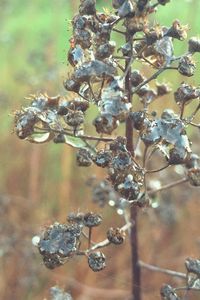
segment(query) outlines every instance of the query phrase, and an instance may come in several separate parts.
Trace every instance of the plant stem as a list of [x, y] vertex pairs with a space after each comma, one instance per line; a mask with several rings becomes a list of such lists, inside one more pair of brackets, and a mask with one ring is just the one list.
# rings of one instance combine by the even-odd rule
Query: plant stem
[[188, 276], [184, 273], [174, 271], [167, 269], [162, 268], [152, 265], [142, 262], [144, 261], [139, 261], [139, 263], [140, 267], [145, 268], [151, 271], [159, 272], [172, 276], [181, 278], [186, 279], [187, 277]]
[[[132, 258], [132, 299], [135, 300], [141, 300], [141, 293], [140, 286], [141, 284], [140, 267], [138, 263], [139, 259], [138, 252], [138, 240], [137, 217], [137, 207], [135, 206], [131, 206], [130, 211], [130, 213], [131, 221], [134, 222], [134, 226], [131, 228], [130, 237], [131, 254]], [[129, 102], [132, 103], [131, 87], [131, 83], [130, 79], [131, 75], [131, 71], [132, 55], [131, 56], [126, 62], [125, 68], [126, 72], [125, 77], [125, 89], [128, 99]], [[131, 152], [134, 157], [133, 131], [133, 124], [130, 118], [127, 118], [126, 123], [126, 132], [127, 146], [127, 150]], [[133, 37], [128, 34], [128, 31], [126, 34], [126, 42], [130, 42], [132, 46]]]
[[170, 183], [160, 187], [160, 188], [153, 190], [148, 191], [148, 195], [151, 195], [158, 192], [174, 187], [180, 184], [182, 184], [188, 182], [188, 178], [185, 178], [178, 180], [174, 182]]

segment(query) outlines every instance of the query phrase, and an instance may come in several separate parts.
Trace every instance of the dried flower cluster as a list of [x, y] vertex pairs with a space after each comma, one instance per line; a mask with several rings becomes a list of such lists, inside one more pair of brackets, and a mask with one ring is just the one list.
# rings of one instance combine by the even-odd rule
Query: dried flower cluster
[[[178, 57], [174, 53], [174, 40], [183, 41], [187, 38], [188, 27], [176, 20], [168, 27], [157, 24], [153, 26], [149, 19], [149, 15], [156, 12], [160, 5], [165, 6], [170, 0], [112, 0], [113, 11], [109, 12], [97, 12], [95, 0], [81, 0], [78, 14], [74, 16], [72, 21], [73, 35], [70, 40], [70, 47], [67, 58], [72, 71], [64, 82], [64, 87], [67, 91], [67, 96], [50, 97], [45, 94], [31, 96], [31, 104], [15, 113], [15, 131], [18, 137], [34, 143], [39, 143], [51, 141], [55, 143], [65, 143], [78, 149], [76, 157], [78, 166], [88, 167], [94, 164], [107, 170], [107, 179], [93, 185], [93, 201], [102, 206], [107, 203], [116, 207], [121, 214], [132, 207], [141, 207], [151, 205], [151, 195], [163, 189], [152, 190], [148, 188], [148, 175], [175, 165], [182, 165], [185, 173], [183, 177], [177, 184], [188, 181], [192, 186], [200, 186], [200, 159], [198, 155], [192, 152], [191, 143], [187, 135], [187, 129], [189, 125], [199, 128], [200, 125], [193, 122], [200, 108], [199, 100], [200, 96], [200, 88], [191, 85], [183, 81], [173, 95], [168, 84], [155, 81], [160, 74], [171, 69], [187, 78], [193, 76], [196, 68], [193, 56], [200, 51], [200, 40], [195, 37], [189, 39], [186, 53]], [[45, 265], [50, 269], [60, 265], [73, 256], [82, 253], [87, 254], [89, 267], [94, 271], [101, 271], [105, 266], [105, 255], [100, 252], [90, 252], [91, 248], [82, 252], [79, 248], [84, 226], [89, 227], [98, 226], [101, 222], [101, 216], [90, 214], [69, 215], [69, 224], [63, 224], [55, 223], [47, 229], [39, 240], [38, 247]], [[164, 96], [169, 97], [177, 104], [177, 113], [167, 107], [159, 115], [152, 110], [151, 104]], [[96, 106], [99, 114], [94, 118], [93, 125], [97, 133], [96, 137], [85, 132], [84, 126], [89, 106]], [[110, 243], [121, 244], [124, 240], [124, 233], [118, 228], [109, 228], [106, 245]], [[159, 153], [166, 162], [165, 166], [157, 167], [157, 170], [148, 170], [147, 163], [155, 153]], [[148, 65], [152, 73], [148, 78], [141, 74], [140, 69], [132, 69], [135, 62]], [[167, 285], [162, 288], [161, 295], [166, 299], [178, 299], [172, 288]], [[185, 107], [193, 101], [197, 101], [196, 107], [192, 113], [186, 114]], [[188, 272], [195, 273], [197, 265], [188, 260], [186, 264]], [[119, 46], [113, 39], [113, 31], [123, 37], [124, 41]], [[126, 123], [126, 137], [118, 135], [116, 129]], [[132, 97], [138, 100], [141, 108], [137, 112], [132, 103]], [[133, 139], [132, 135], [138, 139], [138, 143]], [[89, 245], [92, 240], [89, 235]]]

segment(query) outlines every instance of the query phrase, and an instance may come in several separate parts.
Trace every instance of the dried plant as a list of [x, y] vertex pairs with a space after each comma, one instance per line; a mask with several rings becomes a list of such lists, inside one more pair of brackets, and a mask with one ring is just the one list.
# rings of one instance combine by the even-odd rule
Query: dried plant
[[[184, 54], [180, 56], [175, 56], [173, 44], [175, 40], [184, 41], [187, 37], [188, 27], [175, 20], [169, 28], [150, 21], [149, 16], [155, 13], [160, 6], [165, 6], [170, 0], [112, 0], [113, 11], [97, 12], [95, 0], [80, 0], [79, 12], [72, 19], [73, 33], [68, 54], [68, 61], [73, 69], [63, 83], [68, 95], [51, 97], [46, 94], [32, 95], [30, 104], [15, 113], [15, 131], [18, 137], [33, 143], [55, 142], [67, 144], [77, 149], [77, 164], [85, 168], [94, 164], [107, 170], [107, 179], [93, 184], [93, 201], [101, 206], [108, 205], [116, 206], [118, 213], [125, 216], [126, 222], [122, 228], [109, 228], [105, 240], [96, 244], [92, 243], [92, 228], [100, 225], [103, 217], [93, 212], [74, 214], [70, 213], [65, 224], [55, 223], [47, 228], [40, 235], [33, 238], [33, 242], [38, 248], [46, 267], [52, 269], [64, 264], [75, 256], [80, 255], [87, 257], [89, 267], [95, 272], [104, 269], [106, 265], [106, 256], [99, 250], [111, 244], [120, 245], [125, 241], [125, 230], [130, 236], [133, 280], [132, 299], [141, 300], [141, 284], [140, 280], [142, 267], [180, 277], [186, 282], [184, 287], [173, 288], [167, 284], [163, 286], [160, 293], [162, 298], [167, 300], [180, 299], [177, 293], [181, 290], [200, 290], [200, 261], [196, 259], [186, 258], [186, 274], [158, 268], [139, 261], [137, 218], [138, 210], [142, 207], [151, 207], [153, 194], [186, 182], [193, 186], [200, 186], [200, 157], [191, 150], [191, 142], [186, 134], [189, 126], [200, 128], [200, 125], [195, 123], [195, 118], [200, 108], [200, 89], [183, 81], [173, 95], [178, 108], [176, 113], [167, 107], [159, 116], [152, 109], [152, 103], [158, 100], [158, 107], [163, 95], [173, 99], [171, 88], [165, 83], [160, 83], [156, 81], [161, 74], [169, 70], [187, 77], [193, 76], [196, 68], [193, 56], [200, 51], [200, 40], [195, 37], [190, 38]], [[180, 164], [184, 169], [184, 174], [178, 181], [153, 189], [150, 184], [151, 173], [158, 174], [163, 170]], [[84, 126], [89, 106], [97, 106], [98, 114], [92, 122], [97, 134], [85, 132]], [[160, 155], [165, 163], [153, 169], [148, 169], [148, 163], [154, 155]], [[151, 74], [147, 79], [138, 69], [133, 68], [135, 63], [148, 66]], [[196, 102], [196, 108], [188, 116], [185, 107], [192, 102]], [[125, 136], [118, 136], [117, 129], [125, 125]], [[113, 32], [122, 37], [120, 46], [113, 38]], [[81, 240], [88, 239], [88, 247], [83, 250]], [[140, 110], [134, 109], [137, 100]], [[88, 228], [88, 234], [84, 231]]]

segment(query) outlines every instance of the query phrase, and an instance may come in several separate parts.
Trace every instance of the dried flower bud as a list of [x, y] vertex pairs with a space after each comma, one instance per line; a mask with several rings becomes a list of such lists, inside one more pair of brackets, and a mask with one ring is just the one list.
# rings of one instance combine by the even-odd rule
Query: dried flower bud
[[76, 29], [74, 32], [74, 41], [75, 45], [79, 45], [84, 49], [89, 49], [92, 44], [92, 37], [90, 31], [83, 29], [85, 30]]
[[58, 134], [54, 137], [53, 141], [55, 144], [64, 143], [66, 142], [66, 138], [64, 134]]
[[75, 81], [74, 78], [70, 78], [70, 79], [65, 80], [63, 84], [65, 89], [69, 91], [78, 92], [80, 88], [81, 83], [80, 85], [80, 83]]
[[117, 191], [119, 192], [121, 196], [129, 200], [133, 200], [137, 198], [139, 196], [140, 190], [139, 184], [135, 181], [134, 180], [132, 175], [130, 174], [125, 178], [124, 182], [120, 183], [117, 187]]
[[105, 255], [101, 252], [93, 252], [88, 255], [88, 263], [90, 268], [95, 272], [97, 272], [103, 270], [106, 266], [105, 259], [106, 261]]
[[118, 16], [121, 18], [129, 17], [133, 17], [135, 12], [136, 6], [135, 2], [134, 5], [130, 0], [126, 0], [118, 10]]
[[82, 59], [83, 61], [84, 54], [83, 50], [80, 45], [77, 44], [74, 48], [70, 48], [68, 52], [68, 59], [69, 63], [73, 66], [77, 65]]
[[15, 131], [17, 135], [20, 139], [24, 139], [31, 135], [34, 131], [34, 126], [37, 121], [37, 118], [35, 114], [30, 111], [31, 112], [16, 112], [15, 115]]
[[187, 158], [186, 162], [185, 163], [186, 168], [190, 169], [192, 168], [196, 168], [194, 169], [200, 168], [200, 158], [197, 154], [191, 153]]
[[95, 227], [100, 225], [102, 221], [102, 217], [100, 215], [90, 212], [86, 214], [85, 214], [83, 218], [83, 222], [84, 226], [89, 227]]
[[81, 3], [79, 7], [79, 13], [82, 15], [94, 15], [96, 12], [96, 0], [81, 0]]
[[193, 186], [200, 186], [200, 168], [192, 168], [188, 170], [187, 174], [189, 181], [189, 183]]
[[114, 53], [116, 45], [116, 43], [112, 41], [109, 42], [105, 44], [100, 45], [97, 49], [95, 56], [97, 59], [101, 60], [109, 57]]
[[126, 152], [120, 151], [117, 156], [116, 156], [112, 159], [112, 163], [111, 165], [114, 169], [116, 171], [120, 171], [125, 170], [132, 164], [132, 160], [130, 154]]
[[108, 167], [108, 166], [112, 160], [112, 152], [108, 150], [101, 150], [99, 151], [98, 151], [95, 157], [94, 161], [96, 165], [103, 168]]
[[171, 28], [169, 28], [166, 34], [167, 36], [178, 39], [179, 40], [183, 40], [187, 38], [187, 36], [188, 26], [185, 26], [181, 25], [179, 21], [177, 20], [175, 20], [172, 25]]
[[102, 114], [102, 115], [95, 118], [93, 122], [93, 124], [96, 128], [96, 131], [99, 133], [111, 134], [113, 131], [114, 130], [118, 127], [119, 123], [116, 118], [109, 114]]
[[70, 223], [84, 224], [83, 223], [84, 214], [82, 213], [76, 213], [78, 214], [74, 213], [70, 213], [67, 217], [67, 221]]
[[130, 56], [132, 52], [132, 46], [130, 42], [127, 43], [120, 47], [120, 49], [123, 55], [126, 56]]
[[181, 103], [187, 104], [192, 100], [198, 98], [200, 95], [200, 89], [198, 88], [196, 88], [183, 82], [181, 85], [174, 94], [175, 100], [177, 104], [183, 104]]
[[82, 111], [72, 111], [70, 112], [66, 115], [64, 117], [65, 122], [70, 126], [75, 127], [77, 127], [84, 123], [84, 115]]
[[168, 163], [171, 165], [183, 164], [185, 161], [188, 153], [187, 152], [184, 148], [180, 149], [180, 148], [173, 147], [175, 148], [170, 149], [169, 154]]
[[171, 92], [171, 90], [169, 86], [167, 84], [163, 83], [162, 84], [156, 83], [157, 92], [157, 96], [163, 96]]
[[188, 42], [189, 47], [188, 51], [189, 49], [189, 52], [193, 54], [193, 53], [200, 52], [200, 39], [196, 37], [191, 37]]
[[89, 107], [89, 102], [86, 100], [80, 98], [76, 98], [73, 100], [68, 102], [68, 108], [72, 110], [79, 110], [83, 112], [85, 112]]
[[89, 150], [85, 149], [79, 149], [76, 155], [76, 161], [78, 166], [88, 167], [91, 166], [92, 162], [92, 156]]
[[146, 29], [145, 32], [146, 39], [147, 45], [151, 45], [155, 43], [155, 42], [163, 37], [163, 31], [161, 27], [157, 25], [157, 26], [154, 27], [150, 29]]
[[112, 27], [111, 24], [107, 23], [102, 23], [104, 24], [99, 24], [99, 26], [98, 30], [95, 35], [94, 41], [96, 46], [98, 46], [109, 42], [110, 38], [111, 32]]
[[200, 260], [196, 259], [188, 258], [185, 260], [185, 265], [188, 272], [196, 274], [199, 278], [200, 276]]
[[127, 142], [126, 138], [121, 136], [118, 136], [114, 141], [110, 143], [110, 150], [114, 152], [120, 152], [118, 151], [127, 152], [126, 144]]
[[190, 77], [194, 75], [195, 70], [196, 66], [194, 62], [191, 57], [192, 56], [185, 56], [181, 58], [179, 62], [178, 69], [179, 73], [185, 76]]
[[137, 130], [142, 130], [144, 127], [145, 116], [145, 112], [141, 111], [137, 111], [139, 112], [131, 112], [130, 115], [130, 119], [132, 120], [134, 128]]
[[123, 243], [125, 239], [125, 232], [123, 231], [119, 228], [109, 228], [109, 230], [107, 232], [107, 239], [112, 243], [116, 245], [119, 245]]
[[170, 285], [164, 284], [161, 288], [160, 293], [163, 300], [180, 300], [179, 298], [174, 291], [174, 290]]
[[141, 73], [137, 70], [135, 70], [131, 72], [131, 80], [130, 78], [131, 82], [131, 85], [134, 87], [136, 87], [146, 79], [140, 74]]
[[137, 6], [140, 11], [144, 10], [145, 6], [148, 4], [149, 0], [138, 0], [137, 5]]

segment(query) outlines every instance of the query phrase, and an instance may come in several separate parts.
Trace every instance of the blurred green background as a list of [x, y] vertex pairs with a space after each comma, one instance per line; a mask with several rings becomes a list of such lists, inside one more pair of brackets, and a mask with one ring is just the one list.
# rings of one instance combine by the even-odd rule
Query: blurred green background
[[[54, 285], [58, 284], [72, 293], [74, 299], [84, 300], [113, 299], [128, 299], [127, 292], [130, 288], [131, 282], [129, 271], [129, 250], [128, 243], [118, 249], [108, 249], [107, 254], [109, 262], [106, 271], [99, 274], [95, 274], [88, 270], [87, 263], [84, 259], [76, 260], [55, 271], [49, 271], [42, 265], [37, 249], [33, 249], [30, 238], [45, 226], [56, 220], [63, 222], [68, 212], [88, 209], [99, 210], [90, 200], [90, 190], [85, 185], [86, 179], [94, 173], [101, 179], [104, 175], [103, 171], [93, 168], [85, 170], [75, 167], [75, 157], [73, 149], [65, 146], [51, 144], [38, 146], [21, 141], [13, 134], [13, 112], [27, 103], [26, 96], [39, 92], [48, 92], [49, 95], [66, 94], [62, 84], [69, 71], [66, 59], [68, 44], [72, 29], [70, 21], [78, 7], [78, 0], [37, 0], [33, 1], [17, 0], [0, 0], [0, 68], [1, 72], [0, 89], [0, 114], [1, 118], [0, 135], [1, 139], [0, 156], [0, 271], [1, 278], [0, 285], [0, 299], [26, 299], [30, 300], [49, 299], [48, 288]], [[199, 252], [198, 227], [199, 217], [198, 192], [194, 190], [193, 197], [190, 190], [186, 190], [184, 196], [184, 207], [175, 226], [168, 227], [153, 213], [149, 221], [148, 213], [144, 212], [141, 217], [141, 256], [149, 261], [168, 267], [184, 269], [183, 262], [188, 255], [194, 255]], [[156, 15], [156, 20], [162, 24], [168, 26], [177, 18], [184, 24], [189, 24], [189, 36], [199, 35], [200, 29], [199, 15], [200, 11], [200, 1], [173, 0], [165, 7], [161, 7]], [[160, 276], [152, 275], [149, 280], [148, 273], [143, 275], [145, 284], [143, 288], [144, 300], [159, 299], [158, 291], [161, 283], [171, 279]], [[108, 226], [124, 223], [110, 208], [100, 210], [105, 218], [105, 222], [100, 231], [96, 233], [95, 239], [103, 239], [105, 230]], [[200, 56], [196, 56], [197, 70], [196, 75], [188, 81], [199, 85], [199, 65]], [[184, 79], [179, 75], [172, 76], [170, 72], [170, 79], [165, 74], [166, 81], [171, 81], [175, 86]], [[187, 42], [179, 43], [175, 44], [177, 53], [183, 53], [187, 47]], [[107, 7], [111, 1], [97, 0], [98, 8]], [[185, 220], [192, 218], [191, 224], [185, 224]], [[180, 198], [184, 195], [179, 190]], [[146, 230], [151, 226], [151, 233]], [[148, 252], [145, 245], [149, 245]], [[111, 290], [108, 295], [106, 289]]]

